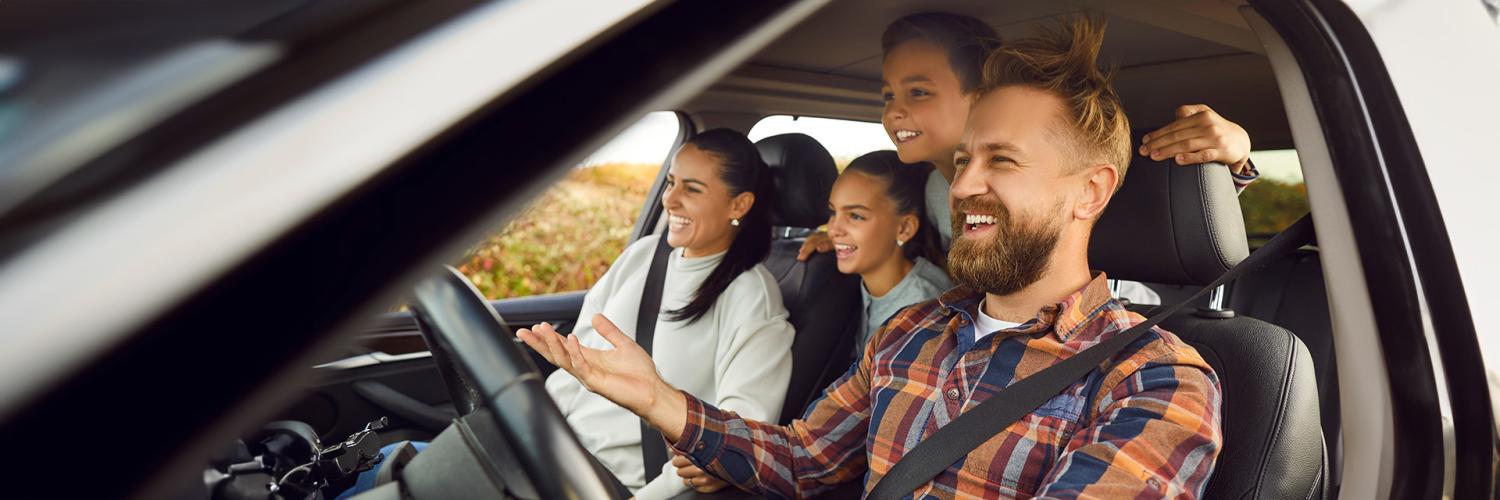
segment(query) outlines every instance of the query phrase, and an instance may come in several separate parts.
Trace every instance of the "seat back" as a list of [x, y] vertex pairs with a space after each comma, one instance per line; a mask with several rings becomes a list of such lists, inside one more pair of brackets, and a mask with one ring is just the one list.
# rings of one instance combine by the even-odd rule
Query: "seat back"
[[1228, 303], [1236, 313], [1265, 320], [1292, 330], [1308, 349], [1317, 378], [1322, 426], [1329, 466], [1326, 482], [1330, 498], [1339, 491], [1343, 454], [1337, 368], [1329, 309], [1320, 259], [1320, 252], [1306, 249], [1295, 254], [1286, 256], [1260, 270], [1238, 279], [1229, 288]]
[[806, 262], [799, 262], [796, 257], [808, 231], [827, 221], [827, 203], [837, 172], [832, 156], [815, 139], [803, 134], [783, 134], [763, 139], [755, 144], [772, 172], [776, 195], [771, 221], [777, 233], [765, 265], [778, 282], [790, 321], [796, 332], [792, 349], [792, 376], [779, 421], [785, 423], [800, 416], [807, 405], [849, 366], [855, 333], [859, 325], [860, 296], [858, 276], [839, 273], [835, 259], [831, 254], [816, 254]]
[[[1216, 371], [1222, 390], [1223, 445], [1204, 498], [1310, 498], [1322, 496], [1325, 465], [1316, 376], [1306, 347], [1291, 331], [1261, 320], [1224, 311], [1197, 311], [1180, 313], [1162, 326], [1195, 347]], [[1113, 278], [1179, 285], [1204, 286], [1249, 254], [1235, 188], [1226, 168], [1218, 163], [1184, 167], [1140, 158], [1129, 167], [1126, 181], [1096, 225], [1090, 245], [1090, 263]]]
[[1325, 453], [1319, 418], [1319, 396], [1313, 361], [1305, 345], [1291, 331], [1258, 319], [1241, 316], [1230, 318], [1203, 317], [1195, 310], [1167, 319], [1162, 326], [1193, 346], [1214, 369], [1224, 390], [1222, 405], [1224, 448], [1203, 498], [1319, 498], [1324, 484]]

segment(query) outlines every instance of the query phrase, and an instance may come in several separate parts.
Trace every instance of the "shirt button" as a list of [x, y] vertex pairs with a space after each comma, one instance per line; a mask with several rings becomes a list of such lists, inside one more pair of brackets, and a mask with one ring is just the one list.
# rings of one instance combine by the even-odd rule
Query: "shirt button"
[[947, 390], [946, 395], [949, 399], [957, 400], [960, 396], [960, 391], [956, 388], [951, 388]]
[[696, 448], [696, 449], [701, 451], [705, 449], [705, 444], [700, 442], [701, 443], [697, 443]]

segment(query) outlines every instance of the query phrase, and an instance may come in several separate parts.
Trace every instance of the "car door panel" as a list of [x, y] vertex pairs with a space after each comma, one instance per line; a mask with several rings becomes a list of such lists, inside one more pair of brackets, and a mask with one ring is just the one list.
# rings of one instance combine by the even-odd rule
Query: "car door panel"
[[[390, 418], [390, 430], [381, 433], [386, 443], [404, 439], [429, 439], [447, 425], [454, 415], [453, 408], [410, 312], [399, 311], [380, 315], [342, 352], [343, 356], [316, 366], [318, 383], [311, 393], [287, 410], [280, 418], [307, 422], [314, 427], [325, 442], [340, 440], [382, 416]], [[583, 302], [585, 291], [492, 301], [492, 306], [513, 330], [546, 321], [554, 325], [561, 331], [571, 331]], [[556, 368], [533, 352], [533, 361], [545, 375]]]

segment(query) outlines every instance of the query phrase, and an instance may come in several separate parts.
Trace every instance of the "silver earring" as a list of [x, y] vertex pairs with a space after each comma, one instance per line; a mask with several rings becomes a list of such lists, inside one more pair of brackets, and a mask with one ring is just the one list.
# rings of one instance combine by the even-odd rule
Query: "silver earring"
[[900, 239], [898, 239], [896, 240], [898, 247], [904, 245], [904, 241]]
[[734, 226], [738, 227], [740, 224], [740, 220], [737, 218], [735, 218], [731, 220], [731, 225]]

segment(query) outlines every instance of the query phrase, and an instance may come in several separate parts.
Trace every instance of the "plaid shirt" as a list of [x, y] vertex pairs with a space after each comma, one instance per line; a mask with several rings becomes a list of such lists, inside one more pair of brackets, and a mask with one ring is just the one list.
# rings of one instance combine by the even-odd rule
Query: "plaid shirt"
[[[1007, 387], [1144, 320], [1112, 299], [1102, 273], [1084, 287], [1021, 326], [994, 333], [974, 343], [973, 323], [983, 295], [959, 287], [934, 300], [909, 307], [890, 319], [875, 335], [862, 358], [799, 419], [784, 427], [746, 420], [688, 396], [688, 424], [676, 447], [696, 464], [748, 491], [776, 498], [806, 497], [863, 476], [867, 493], [917, 442]], [[917, 491], [912, 497], [1195, 498], [1203, 491], [1221, 445], [1220, 392], [1216, 375], [1196, 351], [1172, 334], [1156, 327], [1096, 370], [977, 448]]]

